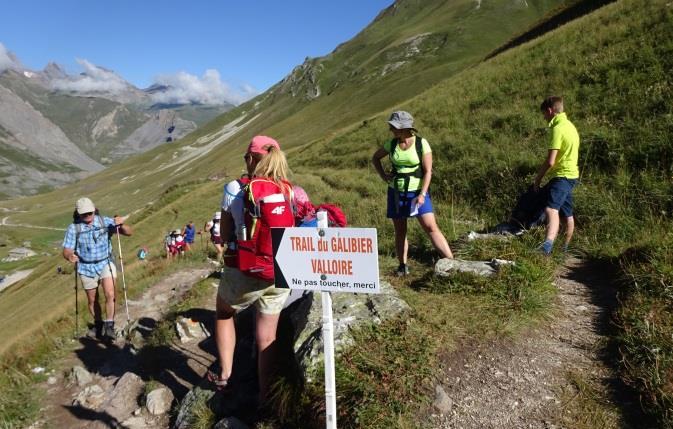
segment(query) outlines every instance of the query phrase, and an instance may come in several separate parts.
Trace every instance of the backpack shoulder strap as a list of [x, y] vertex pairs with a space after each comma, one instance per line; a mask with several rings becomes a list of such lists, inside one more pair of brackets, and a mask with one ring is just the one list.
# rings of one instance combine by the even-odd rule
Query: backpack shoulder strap
[[422, 137], [416, 134], [415, 139], [415, 147], [416, 151], [419, 161], [419, 168], [423, 171], [424, 171], [423, 166], [423, 156], [422, 141]]
[[78, 254], [79, 237], [82, 231], [82, 226], [81, 222], [75, 223], [76, 231], [75, 245], [74, 252], [76, 254]]

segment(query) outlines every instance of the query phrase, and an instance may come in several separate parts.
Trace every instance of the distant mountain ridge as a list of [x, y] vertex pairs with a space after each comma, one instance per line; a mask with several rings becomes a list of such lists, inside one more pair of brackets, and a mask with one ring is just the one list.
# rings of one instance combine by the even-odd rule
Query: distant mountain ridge
[[126, 157], [184, 137], [202, 124], [233, 107], [231, 104], [213, 105], [168, 103], [156, 103], [154, 97], [173, 89], [168, 85], [154, 85], [144, 90], [137, 88], [112, 71], [86, 63], [85, 72], [78, 75], [69, 75], [56, 63], [50, 62], [42, 71], [32, 71], [17, 65], [0, 73], [0, 181], [3, 185], [0, 198], [33, 194], [80, 179]]

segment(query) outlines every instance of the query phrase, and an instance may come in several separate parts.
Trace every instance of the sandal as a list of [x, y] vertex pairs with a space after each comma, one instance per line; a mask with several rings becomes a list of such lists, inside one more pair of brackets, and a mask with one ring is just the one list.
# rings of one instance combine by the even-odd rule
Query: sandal
[[211, 371], [207, 371], [207, 379], [212, 383], [213, 383], [217, 391], [222, 391], [227, 387], [229, 379], [223, 379], [217, 374]]

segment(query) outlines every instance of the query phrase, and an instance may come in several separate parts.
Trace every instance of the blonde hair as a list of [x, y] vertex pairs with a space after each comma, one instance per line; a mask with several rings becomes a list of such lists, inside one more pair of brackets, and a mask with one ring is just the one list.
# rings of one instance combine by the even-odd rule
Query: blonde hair
[[275, 182], [285, 191], [286, 183], [290, 174], [290, 171], [285, 154], [279, 148], [270, 145], [270, 146], [264, 148], [269, 152], [261, 158], [254, 169], [253, 176], [267, 178]]

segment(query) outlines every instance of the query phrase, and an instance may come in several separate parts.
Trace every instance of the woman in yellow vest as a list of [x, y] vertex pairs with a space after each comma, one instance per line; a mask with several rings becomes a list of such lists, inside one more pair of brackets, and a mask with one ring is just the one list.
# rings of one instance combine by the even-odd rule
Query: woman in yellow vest
[[[433, 245], [444, 258], [453, 258], [448, 242], [437, 225], [429, 191], [432, 173], [432, 154], [430, 146], [426, 139], [416, 135], [417, 131], [413, 126], [413, 116], [406, 111], [397, 111], [392, 113], [388, 122], [393, 138], [376, 151], [372, 158], [372, 163], [379, 175], [388, 185], [387, 217], [392, 219], [394, 225], [396, 253], [399, 261], [397, 276], [403, 276], [409, 273], [407, 265], [408, 242], [407, 237], [407, 218], [416, 217], [423, 229], [428, 235]], [[380, 160], [386, 156], [390, 158], [393, 170], [389, 173], [384, 170]]]

